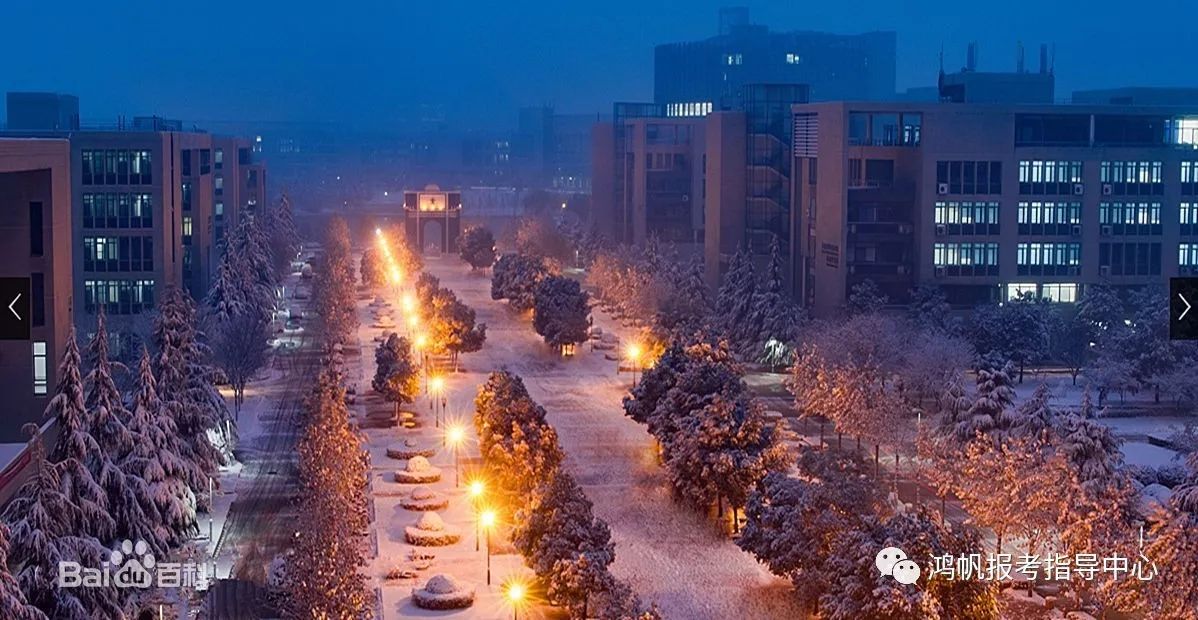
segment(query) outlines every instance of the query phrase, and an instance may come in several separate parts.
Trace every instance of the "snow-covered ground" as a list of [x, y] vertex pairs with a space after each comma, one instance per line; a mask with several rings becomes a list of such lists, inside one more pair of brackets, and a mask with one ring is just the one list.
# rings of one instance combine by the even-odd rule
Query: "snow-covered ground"
[[[477, 541], [475, 510], [464, 489], [471, 472], [468, 463], [477, 461], [477, 443], [471, 419], [473, 395], [487, 374], [474, 353], [463, 357], [469, 371], [450, 375], [446, 382], [448, 401], [447, 416], [464, 424], [469, 442], [460, 455], [462, 487], [455, 486], [454, 451], [442, 447], [443, 437], [425, 396], [401, 409], [416, 413], [420, 426], [414, 429], [378, 428], [367, 420], [367, 412], [383, 412], [394, 407], [372, 392], [370, 385], [375, 369], [374, 351], [378, 344], [373, 339], [385, 330], [370, 326], [376, 323], [369, 305], [371, 299], [358, 299], [360, 355], [345, 355], [346, 382], [356, 384], [357, 402], [350, 408], [364, 432], [372, 466], [371, 491], [375, 521], [371, 534], [376, 551], [365, 571], [381, 594], [381, 619], [424, 617], [488, 620], [510, 616], [512, 609], [504, 599], [502, 585], [512, 578], [530, 579], [531, 574], [520, 557], [498, 535], [492, 536], [491, 585], [486, 584], [486, 536]], [[432, 489], [448, 498], [449, 506], [438, 512], [448, 527], [462, 535], [458, 542], [444, 547], [415, 547], [404, 540], [404, 528], [415, 524], [423, 513], [402, 508], [399, 501], [417, 487]], [[427, 611], [414, 607], [410, 593], [437, 573], [451, 575], [458, 583], [475, 589], [476, 597], [473, 607], [456, 611]], [[437, 452], [429, 461], [442, 471], [440, 481], [419, 485], [395, 483], [394, 473], [407, 463], [387, 456], [387, 447], [410, 439]], [[429, 567], [418, 569], [408, 556], [415, 549], [435, 556]], [[414, 570], [418, 578], [390, 580], [385, 575], [396, 568]], [[521, 608], [520, 618], [543, 618], [545, 609]], [[392, 299], [391, 317], [401, 323], [403, 319], [398, 299]]]
[[[488, 372], [505, 366], [522, 376], [533, 398], [544, 406], [567, 455], [567, 465], [595, 504], [595, 513], [609, 523], [617, 549], [612, 573], [627, 580], [644, 599], [657, 603], [668, 618], [705, 619], [800, 618], [804, 617], [787, 581], [775, 577], [721, 533], [713, 521], [672, 501], [664, 470], [656, 463], [653, 440], [643, 427], [625, 417], [620, 403], [632, 377], [616, 374], [616, 363], [605, 359], [603, 353], [582, 345], [574, 359], [562, 359], [550, 350], [533, 331], [529, 317], [515, 314], [506, 304], [490, 299], [488, 277], [470, 272], [455, 256], [426, 260], [426, 268], [477, 312], [478, 320], [487, 324], [487, 341], [482, 351], [462, 357], [465, 371], [451, 378], [450, 410], [469, 421], [472, 397]], [[595, 314], [596, 325], [617, 333], [624, 331], [603, 314]]]

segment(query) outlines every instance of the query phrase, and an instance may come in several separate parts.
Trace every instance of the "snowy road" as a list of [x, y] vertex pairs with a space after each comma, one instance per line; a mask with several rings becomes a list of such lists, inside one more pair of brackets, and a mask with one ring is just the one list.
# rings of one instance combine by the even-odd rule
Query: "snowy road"
[[[551, 352], [533, 331], [528, 317], [515, 314], [505, 303], [490, 300], [488, 277], [472, 273], [455, 257], [427, 260], [426, 270], [440, 278], [442, 285], [452, 289], [477, 312], [478, 320], [487, 324], [487, 342], [482, 351], [462, 357], [472, 379], [504, 366], [522, 375], [533, 397], [545, 407], [567, 454], [567, 463], [595, 505], [595, 513], [610, 524], [618, 553], [611, 571], [628, 582], [646, 599], [657, 603], [668, 618], [705, 619], [804, 618], [787, 581], [775, 577], [720, 533], [712, 521], [673, 502], [663, 469], [655, 461], [653, 441], [644, 428], [622, 415], [621, 398], [628, 388], [629, 376], [615, 374], [615, 363], [583, 345], [575, 359], [563, 360]], [[478, 382], [455, 381], [451, 408], [467, 413]], [[609, 330], [615, 327], [599, 314], [595, 323]]]

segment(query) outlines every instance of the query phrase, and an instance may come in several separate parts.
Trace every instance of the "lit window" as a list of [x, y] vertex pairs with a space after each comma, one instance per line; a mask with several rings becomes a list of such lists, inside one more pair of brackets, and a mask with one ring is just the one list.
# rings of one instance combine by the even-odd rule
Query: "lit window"
[[214, 206], [214, 214], [217, 216], [223, 216], [224, 211], [224, 207], [223, 202], [217, 201]]
[[35, 395], [44, 395], [48, 393], [47, 354], [47, 346], [45, 341], [37, 341], [32, 343], [33, 379], [33, 391]]
[[1179, 247], [1179, 266], [1185, 266], [1194, 267], [1198, 266], [1198, 243], [1181, 243]]
[[1041, 297], [1049, 301], [1061, 303], [1074, 303], [1077, 299], [1077, 284], [1071, 283], [1046, 283], [1041, 286]]
[[1184, 117], [1182, 118], [1176, 118], [1171, 120], [1171, 127], [1170, 136], [1172, 143], [1182, 145], [1188, 145], [1198, 149], [1198, 118], [1192, 117]]
[[786, 53], [786, 64], [800, 64], [801, 60], [801, 56], [799, 54], [791, 53]]
[[1035, 295], [1037, 294], [1037, 285], [1033, 283], [1012, 283], [1007, 285], [1007, 300], [1010, 301], [1017, 299], [1028, 293]]
[[219, 192], [223, 190], [223, 177], [218, 175], [214, 177], [214, 184], [215, 190]]

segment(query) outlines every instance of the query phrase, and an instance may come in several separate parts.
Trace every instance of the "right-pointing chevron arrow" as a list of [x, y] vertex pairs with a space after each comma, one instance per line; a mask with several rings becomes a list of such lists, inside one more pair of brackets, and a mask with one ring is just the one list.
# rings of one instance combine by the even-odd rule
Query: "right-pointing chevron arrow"
[[1192, 307], [1188, 301], [1183, 294], [1179, 293], [1178, 296], [1185, 305], [1185, 309], [1178, 318], [1179, 321], [1184, 320], [1188, 314]]

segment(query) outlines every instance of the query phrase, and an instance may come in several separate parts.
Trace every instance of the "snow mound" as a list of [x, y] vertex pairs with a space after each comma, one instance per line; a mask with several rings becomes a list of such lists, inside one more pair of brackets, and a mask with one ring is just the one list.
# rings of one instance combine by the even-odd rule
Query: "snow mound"
[[415, 511], [423, 511], [442, 510], [448, 507], [449, 499], [442, 494], [425, 487], [419, 487], [406, 497], [400, 498], [400, 506], [405, 509]]
[[425, 512], [416, 523], [416, 527], [428, 531], [441, 531], [445, 530], [445, 523], [438, 513], [434, 512]]
[[413, 601], [417, 607], [434, 610], [460, 609], [469, 607], [473, 604], [475, 596], [474, 588], [463, 586], [447, 575], [440, 574], [431, 577], [423, 588], [412, 590]]
[[438, 452], [436, 448], [421, 444], [411, 439], [408, 439], [401, 443], [392, 444], [386, 448], [386, 453], [389, 458], [400, 460], [409, 460], [415, 457], [421, 457], [426, 459], [434, 456]]
[[406, 466], [406, 470], [410, 472], [426, 472], [430, 470], [432, 466], [426, 457], [420, 456], [416, 456], [408, 459]]
[[438, 574], [429, 579], [424, 588], [426, 591], [436, 594], [447, 594], [459, 591], [460, 587], [454, 578], [448, 575], [442, 574]]
[[414, 526], [405, 527], [405, 540], [410, 544], [421, 546], [444, 546], [453, 544], [459, 541], [461, 536], [457, 528], [446, 525], [437, 512], [430, 511], [423, 514]]

